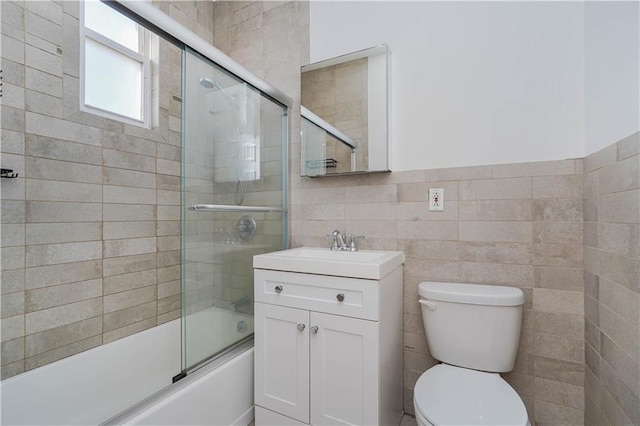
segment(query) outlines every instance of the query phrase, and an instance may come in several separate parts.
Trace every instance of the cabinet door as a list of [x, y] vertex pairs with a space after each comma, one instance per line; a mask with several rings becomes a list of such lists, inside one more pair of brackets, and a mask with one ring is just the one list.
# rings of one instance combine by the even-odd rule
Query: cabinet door
[[255, 404], [269, 409], [305, 423], [309, 423], [309, 311], [282, 307], [260, 303], [255, 303]]
[[369, 321], [311, 312], [310, 327], [318, 327], [316, 334], [311, 328], [311, 425], [378, 425], [378, 389], [379, 385], [378, 376], [379, 353], [378, 348], [378, 322]]

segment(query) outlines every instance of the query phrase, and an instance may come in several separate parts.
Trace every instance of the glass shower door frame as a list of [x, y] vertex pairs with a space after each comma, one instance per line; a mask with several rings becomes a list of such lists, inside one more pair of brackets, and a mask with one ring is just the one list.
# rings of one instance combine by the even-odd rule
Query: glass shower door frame
[[[219, 204], [199, 204], [189, 205], [193, 202], [188, 199], [187, 180], [189, 176], [188, 165], [188, 156], [189, 138], [187, 121], [189, 118], [187, 109], [189, 104], [187, 97], [188, 90], [187, 83], [189, 77], [194, 78], [190, 73], [188, 63], [196, 58], [235, 79], [238, 77], [214, 62], [186, 46], [182, 52], [183, 67], [182, 72], [182, 89], [183, 97], [182, 101], [181, 168], [181, 250], [182, 265], [181, 272], [182, 307], [181, 336], [182, 372], [173, 380], [178, 380], [213, 360], [254, 339], [252, 335], [237, 341], [221, 350], [210, 354], [206, 357], [194, 363], [189, 356], [189, 309], [187, 285], [192, 277], [188, 277], [187, 258], [188, 253], [187, 238], [189, 234], [186, 216], [188, 211], [200, 212], [204, 214], [213, 214], [234, 212], [263, 214], [270, 212], [277, 212], [281, 214], [282, 236], [279, 249], [287, 248], [289, 240], [288, 205], [289, 175], [289, 164], [288, 153], [290, 118], [290, 108], [267, 94], [248, 84], [249, 90], [255, 91], [262, 104], [266, 99], [281, 109], [280, 121], [281, 167], [281, 192], [282, 202], [280, 207], [268, 206], [254, 206]], [[224, 95], [225, 88], [220, 88]], [[236, 115], [240, 121], [239, 115], [236, 111]]]

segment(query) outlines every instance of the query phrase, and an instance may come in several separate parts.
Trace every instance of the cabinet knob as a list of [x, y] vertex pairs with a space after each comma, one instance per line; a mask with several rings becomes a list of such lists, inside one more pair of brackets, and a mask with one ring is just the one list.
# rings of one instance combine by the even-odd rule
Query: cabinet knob
[[314, 335], [318, 333], [318, 328], [317, 326], [313, 326], [312, 328], [311, 326], [311, 330], [310, 328], [312, 334], [314, 334]]
[[304, 331], [305, 327], [305, 324], [300, 324], [302, 323], [298, 324], [297, 325], [297, 330], [300, 332]]
[[340, 302], [344, 301], [345, 295], [344, 297], [344, 293], [338, 293], [336, 297], [339, 302]]
[[277, 285], [275, 288], [276, 293], [281, 293], [283, 289], [284, 288], [280, 285]]

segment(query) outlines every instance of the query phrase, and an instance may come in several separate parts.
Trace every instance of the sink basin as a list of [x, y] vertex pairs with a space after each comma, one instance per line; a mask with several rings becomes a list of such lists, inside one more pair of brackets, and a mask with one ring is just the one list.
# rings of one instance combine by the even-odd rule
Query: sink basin
[[405, 262], [403, 252], [393, 251], [377, 251], [363, 250], [355, 252], [332, 251], [327, 248], [319, 248], [303, 247], [253, 256], [253, 262], [254, 268], [347, 277], [370, 279], [380, 279]]

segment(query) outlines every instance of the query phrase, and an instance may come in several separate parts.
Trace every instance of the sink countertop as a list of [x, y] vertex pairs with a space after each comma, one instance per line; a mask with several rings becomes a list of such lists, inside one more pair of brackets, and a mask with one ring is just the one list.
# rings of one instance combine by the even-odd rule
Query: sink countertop
[[263, 254], [254, 256], [253, 264], [254, 268], [346, 277], [369, 279], [380, 279], [404, 263], [404, 252], [394, 251], [361, 250], [356, 252], [340, 251], [332, 251], [328, 248], [303, 247]]

